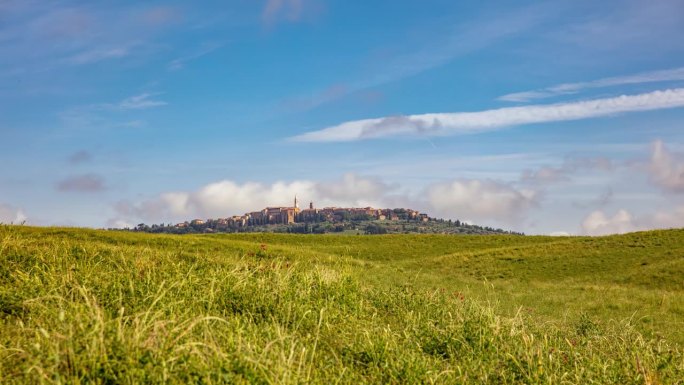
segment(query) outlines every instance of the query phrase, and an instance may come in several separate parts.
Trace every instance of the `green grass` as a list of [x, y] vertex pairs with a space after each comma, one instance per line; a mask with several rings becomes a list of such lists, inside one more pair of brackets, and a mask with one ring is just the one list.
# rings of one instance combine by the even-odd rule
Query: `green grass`
[[0, 383], [310, 383], [333, 384], [384, 383], [683, 384], [684, 375], [684, 230], [668, 230], [599, 238], [570, 238], [495, 236], [392, 235], [384, 236], [326, 236], [261, 234], [177, 236], [71, 229], [0, 226]]

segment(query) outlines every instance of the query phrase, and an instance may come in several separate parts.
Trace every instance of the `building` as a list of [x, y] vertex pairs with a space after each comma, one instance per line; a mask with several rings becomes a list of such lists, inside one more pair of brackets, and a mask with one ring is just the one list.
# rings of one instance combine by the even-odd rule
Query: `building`
[[298, 214], [300, 213], [297, 197], [295, 196], [293, 207], [268, 207], [260, 211], [246, 214], [247, 220], [250, 225], [287, 224], [291, 224], [296, 222]]

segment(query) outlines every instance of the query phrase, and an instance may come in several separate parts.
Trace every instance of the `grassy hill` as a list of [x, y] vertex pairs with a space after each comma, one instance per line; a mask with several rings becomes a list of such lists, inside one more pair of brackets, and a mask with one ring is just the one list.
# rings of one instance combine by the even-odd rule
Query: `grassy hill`
[[0, 383], [325, 383], [539, 383], [568, 384], [603, 383], [636, 384], [680, 383], [684, 377], [684, 231], [675, 229], [598, 238], [418, 235], [357, 236], [258, 234], [234, 234], [181, 236], [71, 229], [0, 226]]

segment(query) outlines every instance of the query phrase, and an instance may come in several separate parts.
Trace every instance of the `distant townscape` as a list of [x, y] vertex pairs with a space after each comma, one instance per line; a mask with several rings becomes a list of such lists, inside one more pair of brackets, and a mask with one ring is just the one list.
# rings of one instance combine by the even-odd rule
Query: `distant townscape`
[[134, 228], [125, 230], [159, 233], [173, 233], [177, 234], [194, 233], [276, 232], [281, 233], [314, 233], [318, 234], [329, 233], [365, 234], [413, 233], [465, 234], [510, 234], [523, 235], [519, 233], [471, 224], [465, 222], [432, 218], [427, 214], [408, 208], [378, 209], [370, 207], [356, 208], [326, 207], [317, 209], [311, 201], [306, 209], [300, 209], [298, 200], [295, 195], [293, 207], [268, 207], [261, 210], [247, 213], [243, 215], [212, 219], [195, 219], [174, 224], [157, 224], [149, 225], [141, 223]]
[[308, 223], [329, 222], [333, 223], [354, 220], [415, 220], [426, 222], [430, 219], [428, 215], [411, 209], [377, 209], [369, 207], [361, 208], [348, 208], [328, 207], [320, 209], [314, 208], [314, 204], [310, 201], [308, 209], [300, 209], [298, 200], [295, 195], [293, 207], [268, 207], [260, 211], [251, 212], [243, 215], [204, 221], [200, 219], [196, 219], [189, 222], [179, 223], [174, 226], [180, 228], [195, 225], [199, 225], [214, 221], [217, 225], [238, 228], [249, 226], [272, 225], [302, 223]]

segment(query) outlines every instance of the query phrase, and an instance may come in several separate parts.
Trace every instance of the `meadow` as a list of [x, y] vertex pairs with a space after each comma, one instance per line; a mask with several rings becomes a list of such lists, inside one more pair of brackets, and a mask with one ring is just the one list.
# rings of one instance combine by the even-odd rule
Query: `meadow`
[[263, 234], [165, 235], [79, 229], [0, 226], [0, 383], [103, 384], [169, 383], [344, 384], [376, 383], [611, 384], [684, 384], [684, 230], [653, 231], [605, 237], [398, 235], [355, 236]]

